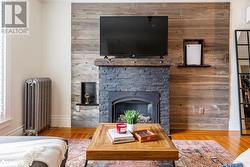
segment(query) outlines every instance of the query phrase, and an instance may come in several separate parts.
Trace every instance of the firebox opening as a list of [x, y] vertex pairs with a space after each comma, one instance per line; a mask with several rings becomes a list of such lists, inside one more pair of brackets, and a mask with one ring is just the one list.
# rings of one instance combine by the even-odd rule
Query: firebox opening
[[112, 118], [113, 118], [112, 122], [124, 122], [124, 112], [128, 110], [134, 110], [139, 111], [141, 115], [139, 119], [139, 122], [142, 123], [149, 123], [153, 122], [152, 117], [153, 119], [152, 107], [152, 103], [142, 99], [130, 98], [131, 99], [120, 100], [113, 102], [112, 107], [112, 114], [113, 114]]

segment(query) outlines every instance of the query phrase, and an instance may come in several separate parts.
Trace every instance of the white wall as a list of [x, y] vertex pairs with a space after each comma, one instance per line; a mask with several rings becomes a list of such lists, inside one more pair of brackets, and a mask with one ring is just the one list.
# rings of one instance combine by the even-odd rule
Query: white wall
[[42, 5], [40, 0], [31, 0], [30, 3], [30, 35], [22, 35], [8, 36], [7, 41], [7, 62], [8, 66], [7, 75], [7, 86], [8, 90], [7, 95], [7, 103], [8, 101], [7, 109], [10, 113], [10, 117], [11, 119], [8, 123], [7, 127], [0, 129], [0, 135], [4, 135], [8, 134], [13, 135], [21, 134], [22, 130], [23, 94], [23, 85], [26, 78], [33, 77], [40, 75], [41, 67], [41, 59], [42, 53], [41, 36], [42, 38], [41, 29], [41, 17]]
[[43, 50], [42, 73], [47, 76], [52, 78], [53, 85], [52, 92], [53, 97], [52, 98], [52, 126], [57, 127], [71, 127], [71, 6], [70, 2], [64, 1], [53, 2], [49, 1], [45, 1], [43, 4]]
[[230, 68], [231, 76], [230, 80], [231, 84], [230, 97], [230, 113], [229, 126], [229, 130], [239, 130], [240, 128], [239, 109], [238, 92], [237, 75], [236, 60], [235, 43], [234, 30], [237, 29], [247, 28], [246, 21], [246, 10], [249, 5], [250, 7], [250, 0], [240, 0], [231, 0], [231, 13], [230, 42]]
[[23, 120], [22, 121], [23, 113], [23, 84], [26, 79], [32, 77], [47, 76], [52, 78], [53, 85], [52, 92], [53, 97], [52, 102], [52, 126], [70, 127], [71, 123], [71, 53], [71, 4], [66, 1], [58, 2], [44, 2], [41, 0], [30, 0], [30, 35], [23, 35], [9, 36], [7, 42], [7, 56], [8, 61], [7, 63], [9, 67], [7, 75], [7, 83], [9, 90], [7, 101], [8, 101], [8, 110], [11, 112], [10, 117], [12, 119], [5, 124], [0, 126], [0, 135], [17, 135], [22, 134]]

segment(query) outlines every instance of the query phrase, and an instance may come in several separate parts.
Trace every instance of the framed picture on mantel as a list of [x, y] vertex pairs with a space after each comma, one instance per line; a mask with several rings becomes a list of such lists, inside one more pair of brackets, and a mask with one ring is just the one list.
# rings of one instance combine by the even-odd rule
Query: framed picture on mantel
[[187, 66], [202, 66], [203, 64], [203, 60], [204, 44], [204, 40], [200, 39], [185, 39], [183, 40], [184, 58], [184, 65]]

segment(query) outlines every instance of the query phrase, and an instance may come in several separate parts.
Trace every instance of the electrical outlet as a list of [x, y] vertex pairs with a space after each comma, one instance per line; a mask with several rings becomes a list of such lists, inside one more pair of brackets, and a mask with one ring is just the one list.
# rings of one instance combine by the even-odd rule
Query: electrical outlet
[[203, 114], [205, 114], [205, 110], [204, 107], [200, 107], [199, 110], [199, 114], [205, 115]]
[[78, 105], [76, 105], [76, 111], [79, 112], [80, 112], [80, 106]]
[[194, 106], [192, 106], [192, 112], [195, 113], [196, 111], [196, 107]]

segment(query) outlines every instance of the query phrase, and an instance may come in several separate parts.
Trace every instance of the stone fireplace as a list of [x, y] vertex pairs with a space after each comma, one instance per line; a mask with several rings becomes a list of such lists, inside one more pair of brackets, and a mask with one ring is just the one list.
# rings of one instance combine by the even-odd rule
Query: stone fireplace
[[138, 110], [142, 116], [140, 119], [141, 122], [160, 123], [165, 131], [169, 132], [169, 79], [170, 67], [168, 63], [164, 61], [157, 59], [150, 59], [146, 61], [144, 60], [136, 59], [118, 60], [120, 59], [107, 60], [101, 59], [96, 61], [96, 65], [99, 66], [99, 122], [118, 122], [122, 121], [122, 116], [125, 110], [131, 109]]

